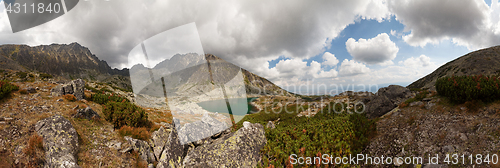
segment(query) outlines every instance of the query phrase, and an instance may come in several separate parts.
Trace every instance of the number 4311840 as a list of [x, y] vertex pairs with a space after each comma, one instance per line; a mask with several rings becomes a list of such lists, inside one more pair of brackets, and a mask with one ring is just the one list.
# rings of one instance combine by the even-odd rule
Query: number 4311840
[[477, 154], [476, 153], [475, 158], [472, 154], [468, 156], [455, 154], [449, 155], [451, 154], [446, 154], [446, 156], [444, 159], [444, 163], [451, 164], [476, 164], [497, 164], [498, 162], [498, 155], [496, 154], [491, 155], [491, 157], [488, 153], [484, 158], [482, 154]]
[[24, 4], [16, 3], [9, 3], [7, 7], [6, 6], [6, 11], [9, 13], [50, 13], [54, 12], [55, 13], [59, 13], [61, 10], [61, 5], [58, 3], [50, 3], [46, 5], [43, 3], [33, 3], [29, 4], [25, 3]]

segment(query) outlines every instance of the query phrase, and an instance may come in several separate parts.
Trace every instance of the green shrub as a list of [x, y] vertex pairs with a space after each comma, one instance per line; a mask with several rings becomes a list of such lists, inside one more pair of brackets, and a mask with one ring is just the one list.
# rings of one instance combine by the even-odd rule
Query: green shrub
[[91, 96], [91, 100], [96, 103], [103, 105], [109, 102], [109, 101], [113, 101], [118, 102], [127, 101], [128, 103], [128, 99], [127, 99], [123, 97], [118, 96], [111, 94], [106, 94], [96, 93]]
[[112, 123], [116, 129], [120, 128], [123, 126], [142, 127], [146, 127], [150, 128], [152, 123], [148, 120], [148, 116], [143, 109], [133, 104], [127, 99], [123, 97], [118, 96], [111, 94], [103, 94], [97, 93], [93, 94], [91, 99], [96, 103], [103, 105], [103, 110], [104, 118], [108, 121]]
[[299, 106], [295, 104], [293, 104], [285, 107], [278, 111], [272, 112], [274, 111], [262, 111], [257, 113], [246, 115], [245, 115], [243, 119], [236, 123], [236, 130], [242, 127], [243, 126], [243, 122], [246, 121], [253, 123], [259, 123], [265, 126], [266, 125], [268, 121], [274, 121], [278, 119], [280, 119], [280, 121], [287, 120], [294, 118], [295, 118], [298, 113], [308, 108], [308, 106], [306, 105]]
[[26, 72], [18, 72], [16, 73], [19, 78], [26, 78], [27, 74]]
[[127, 101], [119, 102], [109, 101], [103, 106], [103, 110], [104, 118], [108, 121], [112, 123], [116, 129], [123, 126], [142, 127], [151, 127], [151, 122], [148, 120], [148, 116], [143, 109]]
[[0, 99], [2, 99], [8, 96], [12, 91], [16, 91], [20, 89], [19, 88], [17, 85], [14, 85], [10, 83], [7, 81], [0, 81]]
[[500, 79], [497, 78], [497, 76], [484, 76], [480, 75], [476, 76], [445, 77], [438, 79], [435, 84], [437, 92], [441, 95], [449, 98], [452, 102], [459, 103], [463, 103], [467, 101], [480, 100], [485, 102], [489, 102], [500, 99]]
[[43, 73], [39, 75], [41, 79], [42, 78], [44, 79], [53, 78], [53, 76], [49, 74]]
[[410, 88], [410, 91], [423, 91], [423, 89], [417, 88]]
[[100, 91], [95, 88], [88, 85], [85, 85], [85, 89], [89, 90], [95, 93], [98, 93]]
[[112, 88], [116, 90], [120, 90], [124, 92], [132, 92], [132, 90], [130, 89], [125, 89], [111, 85]]
[[104, 87], [100, 89], [99, 92], [104, 93], [108, 92], [106, 93], [112, 93], [114, 92]]
[[301, 111], [300, 106], [290, 105], [288, 110], [298, 110], [291, 113], [268, 113], [262, 112], [245, 116], [238, 124], [244, 121], [255, 122], [263, 124], [275, 120], [280, 119], [275, 129], [266, 129], [266, 133], [267, 143], [261, 151], [263, 155], [264, 166], [274, 165], [276, 167], [284, 167], [290, 162], [289, 158], [291, 154], [297, 154], [297, 157], [313, 157], [328, 154], [334, 156], [347, 156], [350, 154], [360, 154], [369, 141], [369, 137], [374, 133], [376, 128], [374, 121], [368, 121], [363, 114], [354, 113], [350, 114], [345, 111], [341, 113], [335, 113], [346, 109], [347, 104], [334, 104], [332, 103], [314, 116], [312, 117], [296, 117], [297, 113]]

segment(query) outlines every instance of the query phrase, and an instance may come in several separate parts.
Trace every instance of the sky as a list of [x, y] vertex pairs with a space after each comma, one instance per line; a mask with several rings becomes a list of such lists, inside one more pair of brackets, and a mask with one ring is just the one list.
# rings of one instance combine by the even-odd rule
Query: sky
[[392, 84], [407, 85], [430, 73], [445, 63], [475, 50], [500, 45], [500, 3], [496, 0], [355, 0], [301, 1], [287, 0], [265, 1], [197, 1], [193, 0], [177, 1], [154, 0], [148, 1], [133, 0], [129, 1], [104, 0], [80, 1], [80, 2], [66, 14], [39, 26], [19, 32], [13, 33], [4, 6], [0, 5], [0, 44], [26, 44], [32, 46], [56, 43], [65, 44], [76, 42], [88, 48], [99, 58], [106, 61], [112, 68], [130, 68], [132, 64], [127, 59], [129, 52], [142, 41], [156, 34], [190, 23], [195, 23], [204, 52], [213, 54], [265, 78], [290, 91], [301, 94], [336, 94], [346, 90], [365, 90], [375, 92], [378, 88]]

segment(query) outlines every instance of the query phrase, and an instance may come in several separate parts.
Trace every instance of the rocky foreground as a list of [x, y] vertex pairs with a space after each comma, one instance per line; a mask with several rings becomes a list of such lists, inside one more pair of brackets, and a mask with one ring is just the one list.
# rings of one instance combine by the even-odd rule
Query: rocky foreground
[[[81, 80], [75, 80], [62, 84], [49, 82], [19, 83], [21, 87], [32, 91], [26, 94], [14, 93], [9, 100], [2, 100], [2, 109], [0, 113], [0, 134], [6, 138], [0, 139], [1, 156], [7, 159], [0, 162], [15, 167], [21, 167], [41, 165], [45, 167], [87, 167], [91, 166], [134, 167], [143, 165], [150, 167], [219, 167], [223, 166], [236, 167], [256, 167], [260, 160], [259, 152], [266, 142], [263, 125], [257, 124], [245, 123], [244, 127], [232, 133], [226, 123], [218, 121], [207, 114], [202, 115], [200, 121], [182, 126], [177, 122], [169, 123], [161, 122], [159, 129], [151, 133], [150, 139], [146, 141], [132, 138], [127, 136], [122, 137], [114, 130], [110, 124], [100, 118], [103, 114], [100, 105], [83, 99], [85, 82]], [[24, 152], [31, 146], [28, 140], [37, 135], [41, 137], [43, 149], [35, 157], [32, 153]], [[80, 101], [68, 101], [63, 95], [73, 95]], [[156, 111], [147, 109], [152, 115]], [[39, 158], [32, 161], [32, 157]], [[195, 141], [201, 137], [207, 137]]]
[[[0, 121], [0, 156], [5, 159], [0, 160], [0, 164], [5, 164], [14, 167], [25, 167], [42, 164], [46, 167], [139, 167], [143, 166], [152, 167], [254, 167], [262, 165], [261, 149], [266, 145], [265, 129], [262, 125], [245, 122], [239, 130], [231, 132], [226, 123], [222, 122], [207, 113], [202, 114], [199, 121], [182, 125], [176, 119], [172, 122], [164, 122], [159, 118], [169, 118], [163, 112], [152, 109], [146, 109], [161, 127], [152, 133], [149, 139], [143, 140], [120, 136], [111, 124], [102, 119], [103, 114], [101, 105], [86, 100], [68, 101], [63, 95], [72, 94], [76, 98], [89, 92], [82, 88], [84, 81], [77, 80], [64, 83], [42, 81], [17, 83], [26, 93], [15, 92], [10, 98], [1, 100]], [[412, 91], [400, 86], [392, 85], [381, 89], [375, 94], [368, 94], [353, 92], [347, 92], [327, 100], [331, 102], [363, 102], [366, 106], [365, 113], [367, 117], [377, 121], [377, 134], [370, 138], [370, 142], [362, 152], [371, 156], [388, 156], [397, 157], [420, 156], [424, 158], [423, 163], [428, 162], [425, 156], [430, 154], [444, 156], [448, 154], [470, 155], [474, 154], [496, 154], [500, 149], [500, 103], [494, 102], [474, 111], [463, 105], [452, 105], [434, 92]], [[29, 153], [31, 138], [36, 135], [41, 136], [43, 148], [36, 152]], [[361, 165], [365, 167], [386, 167], [405, 166], [398, 164], [388, 165]], [[272, 129], [276, 127], [270, 120], [267, 127]], [[409, 99], [415, 100], [405, 104]], [[422, 99], [414, 99], [420, 95]], [[436, 166], [424, 164], [422, 166]], [[283, 96], [284, 101], [288, 98]], [[420, 165], [409, 165], [415, 167]]]

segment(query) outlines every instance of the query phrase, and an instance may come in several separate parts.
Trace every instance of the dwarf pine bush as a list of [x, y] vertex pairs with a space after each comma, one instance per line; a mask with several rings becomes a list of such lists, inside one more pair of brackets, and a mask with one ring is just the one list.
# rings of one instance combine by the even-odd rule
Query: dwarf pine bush
[[487, 76], [479, 75], [477, 76], [465, 76], [455, 77], [457, 76], [439, 78], [436, 82], [435, 86], [438, 93], [443, 96], [447, 97], [452, 101], [456, 103], [463, 103], [468, 101], [479, 100], [486, 102], [489, 102], [500, 99], [500, 79], [496, 76]]
[[[367, 120], [363, 114], [353, 113], [347, 113], [346, 104], [344, 106], [336, 105], [332, 103], [314, 116], [312, 117], [296, 117], [297, 113], [300, 112], [300, 106], [290, 105], [288, 110], [298, 110], [291, 113], [282, 112], [278, 113], [269, 112], [271, 113], [262, 112], [246, 115], [238, 124], [244, 121], [256, 122], [262, 124], [279, 119], [279, 124], [277, 124], [275, 129], [266, 129], [265, 132], [267, 142], [262, 150], [264, 163], [265, 167], [272, 165], [278, 167], [290, 166], [290, 155], [295, 154], [299, 157], [320, 157], [324, 154], [335, 156], [343, 156], [360, 153], [369, 142], [369, 137], [374, 133], [376, 128], [374, 121]], [[340, 113], [342, 107], [344, 107], [344, 111]], [[307, 165], [311, 167], [316, 165]]]
[[105, 119], [113, 124], [115, 128], [120, 128], [125, 125], [135, 127], [150, 127], [152, 123], [148, 120], [148, 116], [143, 109], [129, 102], [125, 101], [121, 102], [110, 101], [104, 105], [103, 110], [104, 115]]
[[114, 128], [120, 128], [123, 126], [140, 127], [151, 127], [152, 123], [148, 120], [148, 116], [145, 110], [135, 105], [125, 98], [111, 94], [102, 94], [98, 93], [92, 95], [92, 101], [97, 103], [103, 105], [103, 110], [104, 118], [109, 122], [113, 123]]
[[128, 103], [128, 99], [124, 98], [125, 97], [118, 96], [111, 94], [106, 94], [96, 93], [91, 96], [92, 101], [96, 102], [97, 103], [102, 105], [108, 103], [109, 101], [113, 101], [118, 102], [127, 101]]
[[12, 91], [16, 91], [20, 89], [19, 88], [17, 85], [12, 84], [7, 81], [0, 81], [0, 100], [8, 96]]

